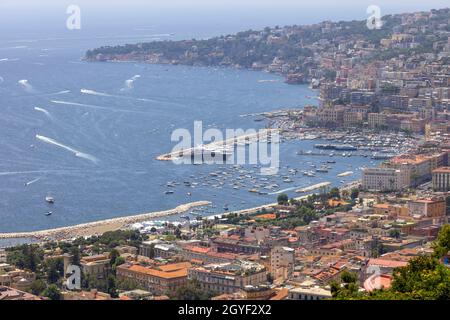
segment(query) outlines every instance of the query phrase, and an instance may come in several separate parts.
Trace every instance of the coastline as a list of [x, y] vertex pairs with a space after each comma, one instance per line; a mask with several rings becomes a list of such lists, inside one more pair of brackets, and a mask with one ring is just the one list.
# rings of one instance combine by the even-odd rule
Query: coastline
[[27, 238], [43, 239], [50, 238], [57, 240], [71, 239], [71, 238], [83, 236], [90, 236], [105, 233], [105, 232], [118, 230], [134, 223], [145, 221], [150, 219], [162, 217], [179, 214], [187, 211], [195, 207], [210, 205], [212, 203], [208, 201], [198, 201], [180, 205], [172, 209], [129, 216], [108, 219], [85, 223], [76, 225], [44, 230], [25, 232], [0, 233], [0, 239]]
[[[195, 207], [210, 205], [211, 201], [197, 201], [180, 205], [172, 209], [129, 216], [114, 218], [58, 228], [43, 230], [26, 232], [0, 233], [0, 239], [8, 239], [31, 238], [39, 240], [44, 240], [49, 238], [55, 240], [65, 240], [80, 237], [98, 235], [110, 231], [114, 231], [122, 229], [131, 224], [146, 221], [155, 218], [179, 214], [187, 211]], [[269, 208], [278, 204], [276, 203], [271, 203], [254, 207], [207, 216], [206, 219], [212, 219], [224, 217], [231, 214], [236, 214], [240, 215], [258, 212], [264, 208]], [[360, 183], [360, 180], [355, 180], [339, 188], [341, 190], [350, 189]], [[293, 198], [297, 200], [307, 199], [312, 193]]]

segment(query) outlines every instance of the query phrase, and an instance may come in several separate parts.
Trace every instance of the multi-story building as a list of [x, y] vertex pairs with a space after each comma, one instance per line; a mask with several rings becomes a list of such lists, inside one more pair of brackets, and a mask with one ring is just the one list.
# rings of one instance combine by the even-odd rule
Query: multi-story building
[[255, 286], [263, 284], [267, 281], [267, 272], [265, 267], [260, 264], [241, 260], [233, 263], [213, 264], [191, 268], [189, 271], [189, 279], [197, 279], [201, 286], [202, 290], [213, 292], [220, 294], [228, 293], [232, 293], [245, 288], [247, 286]]
[[381, 191], [396, 191], [401, 190], [409, 186], [409, 177], [408, 172], [400, 169], [388, 168], [383, 168], [379, 167], [377, 168], [367, 168], [363, 170], [362, 179], [362, 187], [364, 190]]
[[409, 214], [412, 216], [416, 216], [433, 218], [437, 218], [444, 217], [446, 213], [446, 202], [444, 198], [430, 198], [426, 199], [419, 199], [408, 203]]
[[432, 172], [432, 178], [433, 190], [437, 191], [446, 192], [450, 191], [450, 167], [441, 167], [434, 169]]
[[370, 128], [378, 128], [386, 126], [386, 114], [380, 113], [369, 113], [368, 116], [368, 123]]
[[6, 263], [2, 263], [4, 264], [0, 264], [0, 286], [5, 286], [20, 290], [28, 290], [32, 283], [36, 278], [36, 274], [34, 272], [18, 269]]
[[132, 264], [125, 264], [118, 266], [116, 271], [118, 280], [123, 280], [127, 279], [135, 282], [145, 289], [154, 294], [164, 294], [172, 292], [173, 293], [177, 288], [186, 284], [188, 275], [188, 270], [192, 265], [188, 262], [182, 262], [180, 263], [176, 263], [152, 267], [148, 267]]
[[416, 186], [431, 180], [432, 178], [432, 170], [438, 167], [443, 166], [446, 161], [446, 153], [438, 153], [436, 154], [429, 154], [425, 155], [421, 154], [406, 154], [397, 156], [391, 159], [388, 166], [404, 171], [409, 172], [409, 185]]
[[85, 257], [81, 257], [80, 264], [84, 273], [88, 275], [91, 275], [98, 278], [105, 278], [107, 275], [111, 267], [110, 263], [110, 259], [108, 255], [104, 254], [97, 255], [89, 256]]
[[280, 278], [284, 280], [291, 277], [294, 270], [295, 258], [295, 250], [289, 247], [276, 246], [271, 250], [270, 255], [270, 273], [273, 279], [278, 279]]
[[295, 287], [297, 288], [290, 289], [289, 292], [288, 299], [293, 300], [314, 300], [331, 299], [332, 297], [331, 291], [329, 289], [325, 289], [320, 287]]

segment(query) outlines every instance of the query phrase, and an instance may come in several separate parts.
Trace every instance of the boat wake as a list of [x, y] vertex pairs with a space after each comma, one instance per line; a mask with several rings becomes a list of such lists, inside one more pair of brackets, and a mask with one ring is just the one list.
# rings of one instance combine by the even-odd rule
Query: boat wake
[[[81, 89], [80, 92], [84, 94], [92, 95], [96, 96], [107, 97], [122, 99], [132, 100], [146, 102], [155, 103], [159, 103], [172, 104], [176, 105], [185, 106], [184, 105], [173, 102], [151, 99], [143, 98], [139, 98], [122, 95], [118, 95], [110, 94], [89, 89]], [[120, 89], [121, 92], [129, 91], [129, 90], [133, 89], [133, 84], [135, 80], [141, 77], [140, 75], [135, 75], [130, 79], [126, 80], [126, 84], [124, 88]], [[134, 111], [130, 111], [128, 112], [132, 112]], [[126, 110], [121, 110], [124, 111]]]
[[13, 59], [9, 58], [2, 58], [1, 60], [0, 58], [0, 62], [11, 62], [18, 61], [21, 59], [17, 58], [11, 58]]
[[69, 90], [64, 90], [57, 92], [50, 95], [59, 95], [66, 94], [72, 92]]
[[89, 154], [85, 153], [63, 144], [51, 138], [46, 137], [41, 135], [36, 135], [36, 138], [41, 141], [50, 144], [55, 145], [68, 151], [72, 153], [77, 157], [85, 159], [90, 161], [96, 164], [98, 163], [98, 159], [93, 156]]
[[52, 116], [51, 115], [46, 109], [38, 107], [34, 107], [34, 111], [35, 109], [36, 111], [44, 113], [48, 118], [52, 119]]
[[95, 105], [85, 104], [81, 103], [73, 102], [58, 100], [51, 100], [52, 103], [57, 104], [65, 105], [69, 105], [87, 108], [101, 110], [105, 110], [113, 112], [135, 113], [144, 114], [148, 114], [148, 112], [130, 110], [122, 109], [111, 108]]
[[84, 94], [94, 95], [97, 96], [112, 97], [112, 95], [106, 93], [98, 92], [94, 90], [86, 89], [80, 89], [80, 92]]
[[25, 186], [28, 186], [40, 180], [42, 178], [38, 177], [40, 178], [37, 178], [26, 183], [25, 182]]

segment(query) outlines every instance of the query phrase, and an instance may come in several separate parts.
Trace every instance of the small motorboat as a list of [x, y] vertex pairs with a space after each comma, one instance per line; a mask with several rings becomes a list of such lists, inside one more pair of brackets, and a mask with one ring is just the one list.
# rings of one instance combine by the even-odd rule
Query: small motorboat
[[48, 216], [52, 215], [52, 211], [49, 211], [44, 214], [47, 216]]
[[175, 192], [171, 190], [167, 190], [166, 192], [165, 190], [165, 194], [172, 194]]
[[54, 198], [50, 196], [46, 196], [45, 199], [46, 202], [52, 204], [56, 201], [55, 200]]

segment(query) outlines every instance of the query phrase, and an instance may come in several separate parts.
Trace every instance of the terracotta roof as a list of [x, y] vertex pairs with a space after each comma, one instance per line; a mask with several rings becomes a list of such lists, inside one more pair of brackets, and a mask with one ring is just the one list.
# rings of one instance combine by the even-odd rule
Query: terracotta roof
[[368, 263], [369, 266], [375, 265], [378, 266], [392, 268], [403, 267], [407, 265], [407, 262], [401, 261], [392, 260], [386, 259], [381, 259], [377, 258], [379, 259], [370, 259]]
[[[123, 267], [123, 269], [138, 273], [144, 274], [152, 276], [161, 278], [168, 279], [183, 277], [187, 277], [188, 271], [188, 267], [179, 268], [172, 271], [164, 271], [152, 268], [145, 267], [137, 265], [133, 265], [129, 267]], [[171, 267], [167, 267], [165, 268], [170, 270]], [[122, 266], [117, 267], [122, 269]]]
[[285, 288], [280, 289], [275, 292], [277, 293], [268, 300], [283, 300], [287, 298], [288, 296], [289, 290]]

